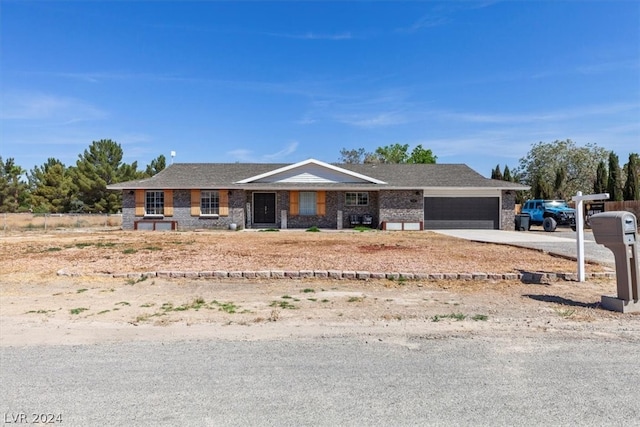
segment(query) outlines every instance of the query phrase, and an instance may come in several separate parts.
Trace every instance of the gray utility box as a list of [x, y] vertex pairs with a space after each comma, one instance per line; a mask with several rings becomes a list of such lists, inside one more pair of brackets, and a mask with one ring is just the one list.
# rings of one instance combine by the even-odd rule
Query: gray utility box
[[639, 241], [637, 220], [634, 214], [624, 211], [611, 211], [592, 215], [590, 221], [594, 237], [597, 243], [603, 245], [611, 250], [615, 257], [617, 287], [618, 297], [602, 296], [602, 306], [607, 309], [622, 312], [640, 312], [639, 289], [640, 278], [639, 255]]

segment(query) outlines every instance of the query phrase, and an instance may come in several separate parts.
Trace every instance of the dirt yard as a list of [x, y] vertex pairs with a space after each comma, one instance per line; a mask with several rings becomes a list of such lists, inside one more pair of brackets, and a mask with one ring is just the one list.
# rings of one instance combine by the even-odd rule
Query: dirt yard
[[[169, 340], [193, 338], [259, 339], [348, 334], [401, 340], [403, 336], [421, 334], [434, 337], [455, 334], [536, 334], [552, 332], [603, 336], [609, 339], [628, 338], [640, 340], [640, 316], [608, 312], [599, 307], [600, 295], [615, 294], [615, 279], [597, 279], [582, 283], [561, 280], [543, 284], [527, 284], [517, 280], [490, 280], [476, 281], [424, 280], [240, 279], [141, 277], [107, 277], [112, 274], [156, 271], [329, 270], [423, 273], [452, 273], [575, 272], [575, 262], [536, 251], [500, 245], [475, 243], [426, 232], [407, 233], [379, 232], [174, 232], [160, 233], [82, 230], [36, 234], [22, 233], [0, 237], [0, 345], [67, 344], [154, 339]], [[587, 273], [609, 271], [603, 266], [587, 264]], [[75, 277], [57, 276], [59, 270], [80, 275]]]

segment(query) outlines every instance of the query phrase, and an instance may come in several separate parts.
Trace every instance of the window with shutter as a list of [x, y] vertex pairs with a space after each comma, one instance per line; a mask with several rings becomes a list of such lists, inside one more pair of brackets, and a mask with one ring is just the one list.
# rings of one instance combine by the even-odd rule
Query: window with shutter
[[317, 198], [317, 215], [324, 216], [326, 213], [326, 192], [324, 191], [319, 191], [318, 190], [316, 200]]
[[135, 216], [141, 217], [145, 215], [145, 191], [143, 190], [135, 190]]
[[290, 215], [298, 215], [299, 213], [299, 192], [297, 191], [290, 191], [289, 201], [289, 205]]
[[201, 201], [200, 196], [200, 190], [196, 190], [192, 189], [191, 191], [190, 210], [191, 216], [200, 216], [201, 211], [200, 210]]
[[173, 216], [173, 191], [171, 190], [165, 190], [164, 193], [164, 216]]

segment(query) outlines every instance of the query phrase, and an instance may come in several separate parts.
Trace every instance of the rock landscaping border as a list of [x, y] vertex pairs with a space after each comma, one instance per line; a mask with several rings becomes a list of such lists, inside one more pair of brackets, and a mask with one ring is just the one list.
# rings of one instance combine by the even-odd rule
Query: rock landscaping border
[[[377, 280], [384, 279], [401, 281], [410, 280], [426, 280], [430, 281], [447, 280], [478, 281], [501, 280], [519, 280], [525, 283], [541, 283], [558, 280], [577, 281], [577, 273], [569, 273], [525, 272], [515, 273], [487, 273], [483, 272], [465, 273], [420, 273], [398, 272], [380, 272], [337, 270], [280, 270], [238, 271], [170, 271], [107, 273], [93, 273], [85, 274], [62, 269], [57, 272], [57, 276], [78, 277], [106, 277], [136, 279], [156, 277], [169, 278], [239, 279], [312, 279], [357, 280]], [[587, 278], [596, 279], [613, 279], [617, 276], [615, 272], [597, 272], [585, 274]]]

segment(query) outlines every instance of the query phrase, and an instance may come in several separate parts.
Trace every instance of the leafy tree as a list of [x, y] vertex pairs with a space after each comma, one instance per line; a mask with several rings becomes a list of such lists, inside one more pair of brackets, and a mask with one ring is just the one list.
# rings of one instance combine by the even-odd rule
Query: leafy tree
[[420, 143], [413, 149], [411, 154], [406, 163], [421, 164], [435, 164], [438, 157], [434, 155], [431, 149], [424, 149]]
[[83, 210], [90, 212], [116, 213], [122, 206], [120, 193], [107, 190], [106, 186], [111, 184], [139, 178], [140, 174], [137, 170], [137, 161], [130, 165], [122, 162], [123, 150], [119, 144], [109, 139], [103, 139], [92, 143], [79, 157], [74, 168], [71, 168], [71, 174], [78, 189], [78, 198], [83, 204]]
[[407, 151], [410, 145], [406, 144], [402, 145], [398, 143], [382, 147], [378, 147], [375, 151], [375, 154], [378, 160], [378, 163], [407, 163], [410, 157]]
[[[598, 163], [607, 159], [608, 151], [592, 143], [579, 148], [572, 140], [550, 142], [548, 143], [541, 142], [534, 144], [526, 156], [520, 159], [519, 166], [517, 173], [521, 178], [521, 182], [530, 185], [533, 191], [535, 179], [540, 180], [543, 187], [548, 188], [554, 183], [558, 171], [562, 166], [566, 174], [566, 178], [558, 192], [566, 196], [575, 194], [579, 191], [588, 192], [593, 186]], [[553, 196], [550, 191], [547, 197]]]
[[619, 158], [614, 152], [610, 152], [608, 162], [608, 170], [609, 168], [607, 191], [610, 196], [610, 200], [615, 201], [619, 201], [623, 200], [622, 190], [620, 183], [621, 182], [620, 175]]
[[353, 149], [349, 150], [343, 147], [340, 152], [340, 162], [346, 164], [359, 164], [363, 163], [366, 154], [364, 148]]
[[600, 161], [597, 167], [596, 176], [594, 183], [594, 193], [597, 194], [605, 193], [607, 191], [608, 181], [606, 166], [605, 161]]
[[424, 149], [422, 145], [417, 145], [412, 151], [410, 155], [408, 152], [409, 144], [402, 145], [397, 143], [387, 146], [379, 147], [373, 152], [366, 152], [364, 148], [350, 149], [343, 148], [340, 152], [340, 162], [347, 164], [358, 164], [363, 163], [367, 164], [388, 163], [404, 163], [427, 164], [436, 163], [437, 157], [433, 153], [431, 149]]
[[9, 158], [4, 162], [0, 156], [0, 212], [14, 212], [27, 209], [27, 199], [28, 195], [26, 183], [23, 181], [22, 176], [25, 172], [21, 167], [15, 164], [14, 158]]
[[165, 156], [161, 154], [148, 165], [147, 166], [145, 172], [145, 176], [150, 177], [158, 173], [166, 168], [166, 160]]
[[511, 174], [509, 167], [506, 164], [505, 166], [502, 179], [505, 181], [513, 182], [514, 180], [514, 179]]
[[67, 168], [58, 159], [50, 158], [41, 167], [35, 166], [27, 175], [29, 184], [32, 208], [37, 212], [52, 212], [57, 213], [70, 211], [71, 203], [75, 190], [71, 177]]
[[624, 187], [623, 196], [624, 200], [640, 200], [640, 156], [636, 153], [631, 153], [627, 164], [625, 167], [626, 175], [626, 179]]
[[499, 163], [492, 171], [491, 178], [491, 179], [502, 180], [503, 178], [502, 172], [501, 171]]

